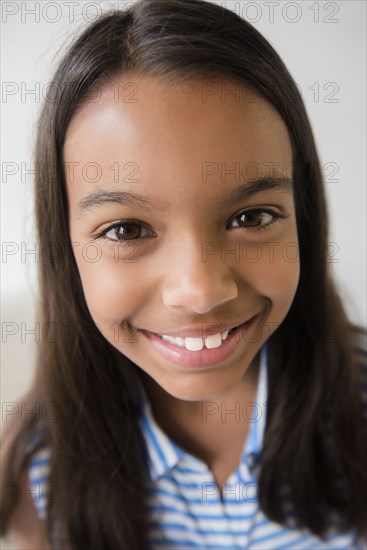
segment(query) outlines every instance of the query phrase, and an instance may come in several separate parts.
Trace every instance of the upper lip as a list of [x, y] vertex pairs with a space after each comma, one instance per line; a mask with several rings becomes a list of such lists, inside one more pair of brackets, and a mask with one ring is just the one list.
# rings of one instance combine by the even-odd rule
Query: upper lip
[[245, 321], [234, 323], [226, 323], [222, 321], [218, 322], [203, 322], [200, 327], [196, 327], [184, 329], [177, 331], [166, 331], [158, 332], [154, 333], [160, 335], [165, 335], [173, 337], [180, 337], [184, 338], [189, 337], [199, 337], [208, 336], [220, 332], [230, 331], [232, 329], [240, 326], [252, 320], [256, 316], [254, 315]]

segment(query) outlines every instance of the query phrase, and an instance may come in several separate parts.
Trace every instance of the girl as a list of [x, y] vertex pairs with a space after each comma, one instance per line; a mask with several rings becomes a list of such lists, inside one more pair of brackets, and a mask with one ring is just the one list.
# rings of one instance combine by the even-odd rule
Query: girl
[[37, 380], [26, 404], [42, 412], [52, 404], [59, 412], [52, 422], [43, 412], [19, 420], [6, 435], [2, 448], [3, 476], [2, 529], [17, 532], [19, 547], [116, 549], [172, 548], [366, 548], [367, 481], [366, 464], [366, 363], [357, 329], [348, 321], [326, 262], [327, 214], [320, 167], [310, 126], [296, 86], [277, 54], [260, 34], [241, 18], [219, 6], [196, 0], [140, 0], [127, 10], [103, 16], [84, 31], [65, 56], [53, 79], [57, 92], [53, 101], [45, 103], [39, 124], [36, 157], [36, 204], [41, 256], [41, 314], [44, 325], [58, 327], [58, 339], [43, 339], [39, 353]]

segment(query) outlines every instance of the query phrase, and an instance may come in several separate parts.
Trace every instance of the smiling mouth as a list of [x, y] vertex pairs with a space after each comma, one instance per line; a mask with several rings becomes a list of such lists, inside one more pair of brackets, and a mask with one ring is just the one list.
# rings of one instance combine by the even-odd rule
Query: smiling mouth
[[235, 328], [230, 331], [218, 332], [218, 333], [199, 338], [195, 337], [174, 337], [166, 335], [159, 335], [163, 340], [181, 347], [185, 347], [188, 351], [200, 351], [205, 347], [208, 349], [212, 349], [220, 347], [224, 341], [228, 338], [229, 333], [235, 330]]
[[[253, 316], [242, 324], [232, 325], [227, 325], [228, 330], [222, 331], [218, 330], [218, 325], [215, 334], [206, 335], [205, 330], [198, 327], [190, 329], [185, 329], [180, 332], [177, 330], [175, 335], [171, 334], [161, 334], [142, 329], [138, 329], [148, 340], [153, 347], [160, 355], [164, 359], [179, 366], [181, 368], [212, 368], [216, 365], [222, 365], [232, 354], [242, 350], [246, 347], [246, 338], [243, 331], [258, 320], [259, 314]], [[224, 328], [223, 324], [220, 328]]]
[[255, 315], [248, 320], [241, 324], [234, 326], [229, 330], [223, 331], [208, 335], [203, 335], [199, 337], [187, 336], [188, 337], [165, 335], [167, 334], [161, 334], [153, 333], [162, 340], [169, 343], [185, 349], [189, 351], [200, 351], [204, 348], [209, 349], [215, 349], [221, 347], [224, 341], [235, 332], [248, 325], [252, 322], [255, 317]]

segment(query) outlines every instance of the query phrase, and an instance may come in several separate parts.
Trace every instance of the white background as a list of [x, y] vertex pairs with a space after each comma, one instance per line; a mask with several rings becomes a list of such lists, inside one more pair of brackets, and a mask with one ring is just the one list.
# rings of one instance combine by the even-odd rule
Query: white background
[[[271, 43], [282, 57], [301, 90], [313, 126], [326, 179], [326, 186], [332, 223], [330, 237], [336, 251], [332, 265], [350, 317], [356, 323], [366, 326], [366, 163], [366, 42], [366, 4], [364, 0], [328, 2], [303, 0], [296, 2], [237, 2], [215, 2], [224, 5], [248, 19]], [[36, 335], [28, 332], [35, 328], [35, 300], [37, 293], [35, 254], [25, 252], [34, 249], [32, 175], [25, 172], [31, 169], [37, 116], [42, 100], [42, 95], [60, 56], [76, 31], [93, 19], [101, 8], [108, 9], [119, 4], [123, 10], [122, 2], [1, 2], [2, 50], [1, 64], [2, 76], [2, 182], [1, 186], [2, 286], [2, 338], [1, 399], [6, 402], [19, 399], [32, 381]], [[12, 248], [14, 255], [4, 255], [4, 247]], [[12, 336], [7, 334], [10, 325], [16, 333]], [[6, 173], [13, 166], [16, 171], [13, 175]]]

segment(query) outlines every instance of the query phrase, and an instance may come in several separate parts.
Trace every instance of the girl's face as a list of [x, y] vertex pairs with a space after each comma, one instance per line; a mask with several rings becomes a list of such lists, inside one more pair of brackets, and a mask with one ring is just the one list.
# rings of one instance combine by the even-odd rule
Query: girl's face
[[173, 86], [152, 78], [125, 78], [104, 86], [89, 98], [73, 118], [67, 132], [64, 157], [70, 215], [70, 235], [89, 311], [104, 337], [172, 396], [187, 401], [209, 400], [224, 394], [246, 379], [247, 370], [263, 344], [285, 318], [294, 298], [299, 278], [298, 246], [294, 200], [292, 189], [292, 150], [286, 127], [277, 112], [263, 99], [229, 81], [195, 83]]

